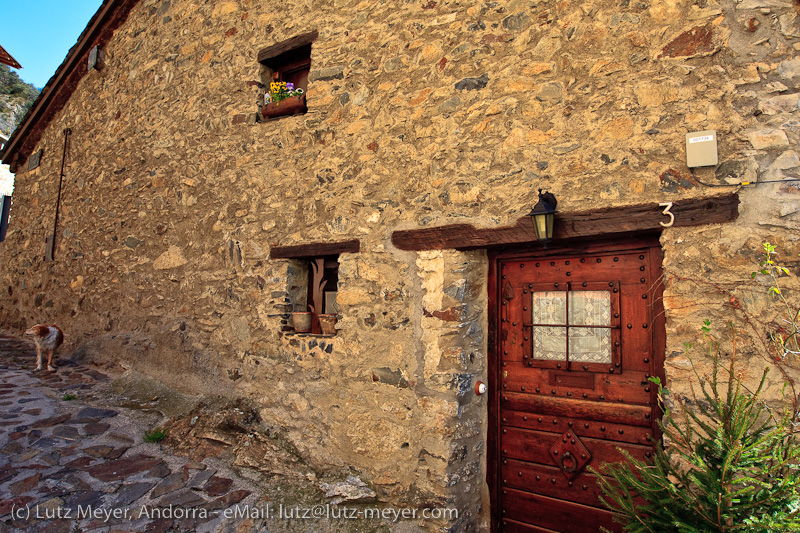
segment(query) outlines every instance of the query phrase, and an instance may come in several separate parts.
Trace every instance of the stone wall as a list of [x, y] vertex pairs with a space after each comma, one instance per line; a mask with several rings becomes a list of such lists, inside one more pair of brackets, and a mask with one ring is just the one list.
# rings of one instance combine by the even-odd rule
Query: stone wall
[[[119, 359], [189, 393], [242, 395], [258, 401], [265, 421], [284, 431], [314, 465], [357, 468], [385, 501], [458, 506], [463, 512], [454, 530], [482, 529], [489, 522], [485, 478], [486, 400], [471, 393], [475, 380], [487, 381], [487, 262], [485, 252], [401, 252], [390, 244], [391, 231], [464, 221], [483, 228], [512, 224], [535, 203], [539, 186], [555, 193], [564, 212], [713, 195], [744, 182], [799, 178], [800, 12], [790, 0], [557, 2], [512, 0], [504, 2], [307, 0], [274, 7], [250, 0], [142, 0], [108, 45], [105, 69], [88, 73], [38, 144], [45, 151], [39, 169], [18, 171], [13, 218], [8, 237], [0, 247], [0, 321], [5, 332], [17, 333], [35, 321], [55, 321], [68, 332], [68, 352]], [[732, 224], [664, 230], [667, 330], [667, 376], [679, 391], [687, 389], [685, 341], [695, 340], [704, 317], [721, 327], [732, 313], [730, 291], [755, 295], [742, 299], [761, 315], [770, 313], [765, 287], [748, 285], [763, 240], [777, 243], [797, 274], [799, 192], [796, 181], [743, 187], [739, 220]], [[340, 332], [335, 338], [303, 337], [284, 333], [285, 314], [303, 292], [296, 260], [269, 260], [271, 246], [360, 239], [361, 253], [341, 255], [339, 278]], [[307, 114], [257, 123], [260, 49], [313, 30], [320, 31], [313, 48]], [[718, 132], [720, 165], [690, 172], [685, 163], [684, 134], [708, 129]], [[53, 224], [63, 139], [66, 127], [72, 130], [66, 161], [55, 263], [43, 262], [45, 240]]]

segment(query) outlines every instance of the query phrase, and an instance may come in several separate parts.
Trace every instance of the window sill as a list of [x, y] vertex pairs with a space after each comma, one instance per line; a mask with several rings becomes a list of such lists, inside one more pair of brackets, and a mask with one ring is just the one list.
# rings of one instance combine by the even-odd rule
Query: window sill
[[285, 336], [302, 337], [328, 338], [332, 338], [338, 336], [335, 334], [325, 334], [317, 333], [303, 332], [285, 331], [281, 333]]

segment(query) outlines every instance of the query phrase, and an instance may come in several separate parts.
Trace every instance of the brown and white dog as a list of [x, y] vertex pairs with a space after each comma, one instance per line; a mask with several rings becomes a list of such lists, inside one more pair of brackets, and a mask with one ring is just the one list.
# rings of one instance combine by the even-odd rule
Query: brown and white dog
[[64, 338], [62, 330], [56, 326], [51, 324], [37, 324], [25, 331], [25, 336], [31, 336], [37, 348], [37, 365], [36, 370], [42, 370], [42, 352], [44, 351], [48, 354], [47, 368], [50, 372], [55, 370], [52, 364], [54, 353], [63, 342]]

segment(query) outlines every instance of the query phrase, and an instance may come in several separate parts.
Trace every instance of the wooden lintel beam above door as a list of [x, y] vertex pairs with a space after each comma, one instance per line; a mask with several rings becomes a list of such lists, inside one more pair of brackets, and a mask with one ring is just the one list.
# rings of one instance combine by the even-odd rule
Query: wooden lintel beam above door
[[349, 241], [330, 243], [314, 243], [286, 246], [272, 246], [270, 253], [270, 259], [279, 259], [283, 258], [298, 259], [306, 258], [311, 259], [325, 256], [338, 255], [344, 253], [358, 253], [360, 250], [360, 242], [357, 238]]
[[[577, 212], [556, 212], [554, 240], [659, 230], [668, 225], [680, 227], [730, 222], [738, 218], [739, 193], [732, 193], [713, 197], [685, 199], [672, 202], [666, 213], [667, 203], [659, 203], [619, 206], [597, 210]], [[476, 228], [469, 224], [457, 224], [428, 228], [394, 231], [391, 237], [392, 243], [401, 250], [414, 251], [449, 249], [470, 249], [496, 247], [510, 244], [531, 243], [537, 241], [531, 221], [528, 217], [521, 217], [515, 225], [493, 228]]]

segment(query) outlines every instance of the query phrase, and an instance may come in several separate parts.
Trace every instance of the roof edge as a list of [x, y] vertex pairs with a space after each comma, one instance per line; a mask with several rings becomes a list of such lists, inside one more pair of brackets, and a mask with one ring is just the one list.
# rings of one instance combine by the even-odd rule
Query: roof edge
[[6, 64], [8, 66], [15, 69], [22, 69], [22, 67], [17, 60], [0, 45], [0, 63]]
[[126, 20], [129, 13], [139, 0], [105, 0], [79, 37], [77, 42], [69, 51], [65, 59], [44, 87], [18, 127], [14, 131], [1, 154], [2, 162], [9, 165], [13, 173], [33, 150], [57, 112], [64, 107], [87, 71], [85, 64], [86, 54], [95, 45], [104, 46], [111, 38], [115, 30]]

